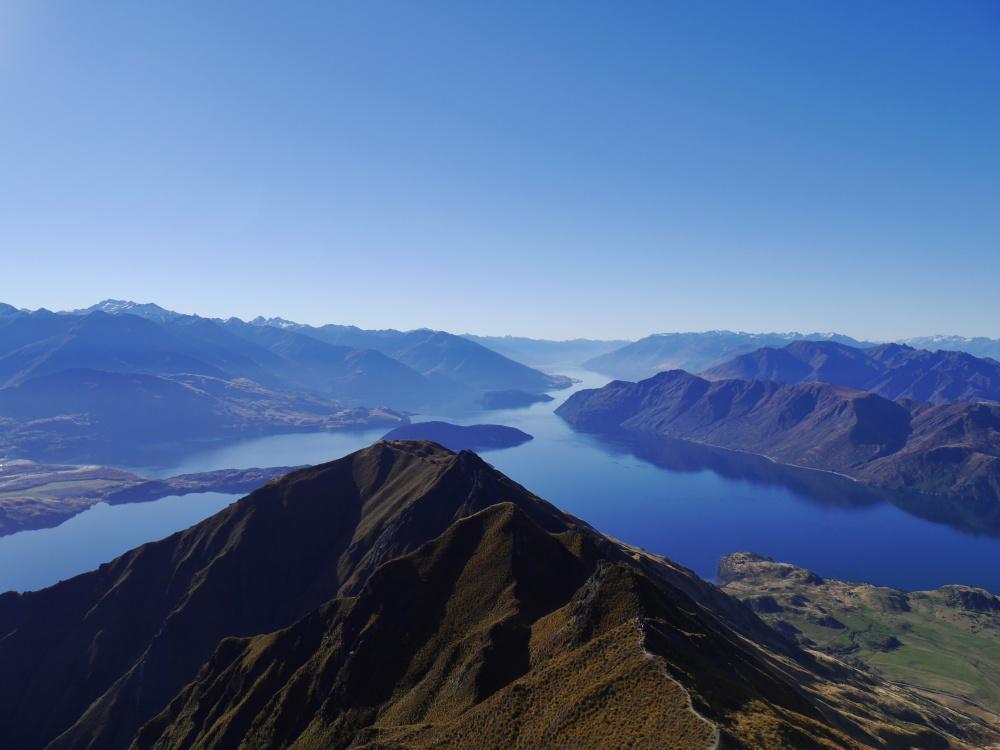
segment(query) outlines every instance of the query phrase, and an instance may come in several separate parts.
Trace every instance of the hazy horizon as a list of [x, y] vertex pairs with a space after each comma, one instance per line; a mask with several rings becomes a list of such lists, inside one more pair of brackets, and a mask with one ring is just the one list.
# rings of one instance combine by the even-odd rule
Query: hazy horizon
[[995, 3], [681, 4], [506, 4], [492, 8], [449, 3], [303, 6], [91, 3], [63, 6], [11, 1], [0, 6], [0, 90], [6, 106], [0, 132], [5, 148], [0, 217], [7, 284], [0, 297], [17, 307], [82, 308], [104, 298], [133, 299], [208, 317], [282, 317], [308, 324], [335, 322], [367, 328], [418, 328], [551, 339], [634, 339], [661, 331], [834, 331], [870, 341], [944, 334], [1000, 338], [996, 282], [1000, 272], [1000, 10]]
[[[499, 338], [503, 337], [558, 341], [583, 340], [606, 341], [634, 341], [654, 335], [679, 333], [684, 334], [690, 333], [699, 334], [721, 332], [755, 335], [776, 334], [799, 335], [838, 335], [853, 338], [863, 343], [881, 344], [919, 338], [929, 338], [955, 336], [962, 338], [991, 338], [967, 336], [959, 332], [927, 332], [911, 336], [900, 336], [884, 339], [867, 339], [854, 335], [848, 331], [820, 330], [747, 330], [733, 327], [696, 330], [652, 330], [637, 337], [612, 336], [601, 339], [591, 336], [575, 336], [570, 338], [556, 339], [528, 336], [514, 332], [487, 333], [447, 328], [436, 329], [430, 326], [418, 325], [411, 326], [388, 325], [376, 330], [394, 329], [404, 331], [425, 329], [430, 330], [443, 330], [458, 335], [470, 335], [485, 338]], [[317, 327], [329, 324], [364, 328], [351, 321], [331, 321], [327, 320], [311, 321], [293, 320], [282, 315], [263, 316], [258, 314], [245, 317], [234, 315], [205, 315], [200, 313], [166, 308], [154, 301], [122, 300], [107, 299], [79, 308], [63, 308], [44, 305], [38, 308], [17, 308], [21, 311], [35, 312], [42, 308], [57, 313], [84, 313], [90, 308], [106, 302], [130, 302], [140, 305], [152, 304], [171, 312], [217, 320], [236, 318], [249, 322], [261, 317], [267, 319], [278, 319], [297, 324]]]

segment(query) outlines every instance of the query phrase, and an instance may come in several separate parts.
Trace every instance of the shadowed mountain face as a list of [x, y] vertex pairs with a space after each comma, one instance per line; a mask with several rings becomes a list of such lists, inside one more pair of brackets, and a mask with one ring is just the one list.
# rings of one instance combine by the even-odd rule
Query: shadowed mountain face
[[648, 378], [660, 372], [676, 369], [698, 372], [723, 363], [736, 356], [765, 347], [780, 347], [798, 339], [835, 341], [849, 346], [860, 345], [857, 340], [836, 334], [811, 334], [806, 336], [796, 333], [753, 334], [728, 331], [711, 331], [699, 333], [671, 333], [655, 334], [582, 363], [588, 369], [614, 377], [633, 381]]
[[786, 383], [824, 382], [876, 393], [892, 400], [903, 398], [937, 404], [956, 400], [1000, 402], [1000, 363], [989, 359], [980, 359], [962, 352], [917, 350], [896, 344], [888, 344], [867, 348], [857, 348], [832, 342], [798, 341], [780, 349], [765, 347], [708, 370], [703, 375], [715, 379], [769, 380]]
[[705, 748], [721, 738], [726, 745], [753, 748], [822, 747], [973, 747], [993, 740], [987, 728], [819, 655], [804, 652], [771, 630], [742, 605], [673, 563], [613, 541], [526, 491], [474, 456], [419, 442], [382, 443], [332, 463], [298, 471], [271, 482], [209, 520], [161, 541], [145, 545], [92, 572], [38, 592], [0, 596], [0, 732], [7, 748], [148, 748], [409, 747], [614, 746], [642, 745]]
[[873, 484], [955, 495], [994, 505], [1000, 496], [1000, 406], [959, 402], [939, 405], [885, 399], [878, 395], [822, 383], [791, 385], [774, 382], [733, 380], [710, 381], [682, 371], [671, 371], [638, 383], [616, 381], [601, 389], [576, 392], [555, 412], [580, 430], [607, 433], [621, 429], [672, 438], [679, 438], [762, 455], [779, 462], [842, 473]]
[[130, 315], [118, 316], [97, 312], [81, 318], [61, 316], [59, 320], [66, 322], [65, 330], [12, 350], [11, 343], [3, 341], [3, 352], [0, 356], [0, 384], [12, 385], [33, 377], [51, 374], [68, 369], [106, 369], [129, 373], [138, 372], [162, 374], [194, 373], [217, 377], [225, 374], [220, 368], [197, 357], [192, 349], [179, 342], [160, 326], [150, 321]]
[[305, 327], [288, 328], [254, 325], [236, 320], [229, 320], [219, 325], [248, 343], [262, 347], [283, 362], [282, 371], [295, 381], [324, 393], [332, 393], [356, 403], [397, 403], [406, 408], [418, 408], [472, 398], [472, 390], [467, 384], [441, 377], [423, 375], [404, 363], [372, 348], [357, 348], [329, 343], [307, 334]]

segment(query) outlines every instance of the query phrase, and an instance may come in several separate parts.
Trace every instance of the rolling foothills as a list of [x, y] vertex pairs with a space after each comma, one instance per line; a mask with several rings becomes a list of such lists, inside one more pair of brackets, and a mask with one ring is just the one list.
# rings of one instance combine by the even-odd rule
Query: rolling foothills
[[723, 590], [740, 599], [775, 629], [804, 646], [834, 656], [900, 684], [909, 685], [963, 709], [995, 721], [1000, 708], [1000, 599], [983, 589], [951, 584], [932, 591], [907, 592], [881, 586], [824, 579], [812, 572], [756, 554], [736, 552], [720, 560], [718, 574]]

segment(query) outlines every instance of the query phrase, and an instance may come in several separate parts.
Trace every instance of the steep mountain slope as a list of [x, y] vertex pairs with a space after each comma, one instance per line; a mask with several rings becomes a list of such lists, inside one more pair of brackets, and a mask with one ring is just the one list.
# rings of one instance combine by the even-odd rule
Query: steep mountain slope
[[951, 494], [978, 501], [978, 512], [982, 517], [997, 516], [1000, 493], [1000, 405], [983, 403], [975, 404], [956, 402], [932, 406], [916, 402], [900, 401], [912, 414], [911, 433], [904, 448], [897, 453], [877, 460], [867, 467], [860, 476], [866, 480], [887, 486], [906, 487], [928, 492]]
[[893, 400], [903, 398], [938, 404], [956, 400], [1000, 402], [1000, 363], [961, 352], [917, 350], [896, 344], [884, 344], [876, 347], [858, 348], [831, 342], [796, 341], [780, 349], [767, 347], [742, 355], [703, 373], [706, 377], [717, 379], [770, 380], [787, 383], [825, 382], [873, 392]]
[[121, 312], [110, 314], [99, 310], [84, 315], [31, 313], [29, 317], [13, 320], [9, 326], [0, 326], [0, 383], [13, 384], [66, 369], [85, 369], [157, 375], [196, 374], [229, 379], [246, 378], [270, 388], [286, 389], [300, 387], [295, 378], [299, 373], [280, 357], [261, 345], [248, 342], [205, 319], [174, 314], [165, 320], [157, 321]]
[[739, 603], [669, 561], [617, 543], [534, 496], [469, 453], [454, 454], [431, 443], [380, 443], [338, 461], [293, 473], [266, 485], [212, 518], [167, 539], [138, 548], [99, 569], [42, 591], [0, 596], [0, 730], [8, 748], [341, 747], [501, 747], [546, 745], [707, 747], [721, 737], [727, 746], [754, 748], [823, 747], [972, 747], [996, 740], [987, 727], [786, 642]]
[[256, 319], [252, 324], [233, 318], [223, 321], [176, 313], [154, 305], [107, 299], [87, 309], [68, 313], [15, 313], [0, 318], [0, 385], [17, 383], [29, 378], [73, 368], [167, 375], [189, 373], [222, 378], [247, 378], [273, 389], [314, 391], [355, 404], [379, 404], [411, 409], [470, 402], [486, 390], [519, 389], [540, 390], [569, 385], [568, 378], [543, 374], [467, 339], [440, 331], [366, 331], [353, 327], [331, 325], [315, 328], [277, 319]]
[[162, 322], [161, 326], [193, 351], [202, 359], [213, 364], [235, 378], [246, 378], [265, 386], [287, 390], [298, 390], [311, 387], [312, 374], [307, 368], [301, 367], [274, 351], [263, 342], [244, 337], [209, 320], [194, 316], [176, 316]]
[[893, 402], [878, 395], [823, 383], [789, 385], [770, 381], [710, 380], [674, 370], [637, 383], [616, 381], [600, 389], [577, 392], [555, 411], [575, 427], [586, 431], [611, 432], [621, 429], [698, 442], [764, 455], [780, 462], [842, 473], [875, 484], [963, 496], [995, 505], [1000, 494], [1000, 406], [958, 402], [934, 406], [919, 402]]
[[245, 378], [271, 389], [317, 392], [355, 404], [395, 404], [402, 408], [415, 408], [440, 403], [457, 392], [468, 397], [457, 383], [442, 384], [439, 378], [424, 377], [402, 363], [375, 352], [361, 354], [355, 349], [330, 345], [295, 331], [249, 325], [236, 320], [220, 324], [207, 319], [173, 313], [141, 317], [131, 314], [135, 306], [119, 305], [77, 316], [68, 314], [43, 317], [32, 327], [22, 324], [0, 329], [0, 382], [11, 384], [66, 369], [85, 369], [156, 375], [196, 374], [231, 380]]
[[12, 315], [0, 318], [0, 358], [24, 346], [50, 337], [68, 331], [75, 322], [73, 318], [57, 314], [44, 309], [40, 309], [32, 312], [22, 312], [18, 311]]
[[329, 343], [301, 332], [297, 328], [250, 324], [232, 319], [219, 325], [245, 340], [264, 347], [273, 355], [284, 360], [289, 376], [310, 387], [353, 403], [391, 403], [403, 408], [414, 409], [470, 398], [471, 394], [465, 386], [443, 377], [423, 375], [402, 362], [373, 349], [360, 349]]
[[609, 353], [584, 362], [583, 366], [591, 370], [626, 380], [641, 380], [666, 370], [681, 369], [696, 373], [725, 362], [734, 357], [766, 346], [779, 347], [798, 339], [827, 340], [858, 347], [862, 342], [836, 334], [817, 334], [779, 333], [757, 334], [727, 331], [710, 331], [699, 333], [672, 333], [654, 334]]
[[130, 315], [111, 315], [101, 312], [95, 312], [83, 317], [60, 316], [57, 325], [63, 330], [45, 338], [35, 340], [16, 349], [8, 349], [0, 358], [0, 385], [12, 385], [33, 377], [52, 374], [67, 369], [101, 369], [122, 372], [144, 372], [158, 374], [194, 373], [216, 377], [226, 377], [228, 373], [196, 356], [195, 352], [153, 322]]
[[285, 627], [332, 597], [354, 594], [378, 565], [442, 533], [455, 519], [493, 503], [510, 499], [526, 502], [531, 496], [504, 477], [482, 475], [486, 465], [420, 444], [402, 449], [380, 444], [346, 459], [295, 473], [271, 483], [211, 519], [163, 541], [143, 546], [101, 569], [43, 591], [0, 598], [0, 674], [0, 736], [10, 738], [12, 747], [43, 747], [79, 721], [77, 732], [89, 733], [115, 745], [109, 735], [120, 731], [118, 747], [192, 678], [223, 636], [259, 634]]
[[568, 386], [570, 382], [564, 377], [547, 375], [510, 359], [475, 342], [446, 332], [421, 329], [405, 332], [393, 330], [366, 331], [353, 327], [328, 325], [316, 328], [303, 326], [297, 330], [333, 344], [373, 349], [401, 361], [422, 374], [443, 376], [477, 391], [515, 389], [537, 390]]
[[66, 370], [96, 370], [164, 376], [191, 374], [229, 380], [244, 378], [272, 390], [321, 394], [353, 406], [387, 406], [411, 410], [446, 409], [471, 403], [486, 390], [524, 388], [536, 391], [569, 384], [567, 379], [545, 375], [466, 339], [436, 331], [369, 331], [332, 325], [317, 329], [285, 321], [259, 320], [253, 324], [234, 319], [223, 321], [176, 313], [151, 304], [107, 300], [84, 310], [66, 313], [16, 311], [0, 318], [0, 388]]

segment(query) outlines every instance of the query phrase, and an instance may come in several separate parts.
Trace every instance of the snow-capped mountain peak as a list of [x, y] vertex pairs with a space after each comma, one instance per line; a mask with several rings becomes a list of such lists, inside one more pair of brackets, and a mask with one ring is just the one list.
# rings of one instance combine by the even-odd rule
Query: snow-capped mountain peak
[[264, 318], [263, 316], [259, 316], [249, 321], [249, 324], [260, 327], [268, 326], [282, 329], [295, 328], [299, 327], [299, 324], [279, 317]]

